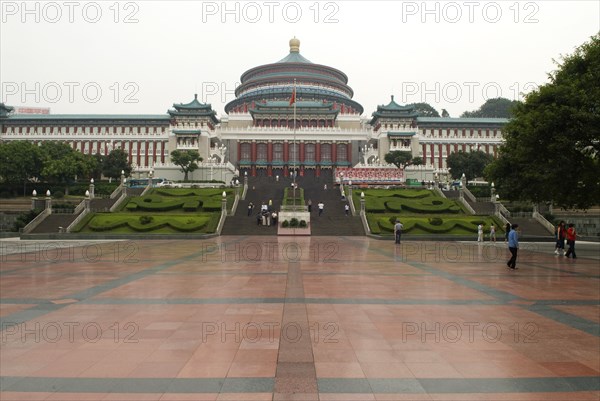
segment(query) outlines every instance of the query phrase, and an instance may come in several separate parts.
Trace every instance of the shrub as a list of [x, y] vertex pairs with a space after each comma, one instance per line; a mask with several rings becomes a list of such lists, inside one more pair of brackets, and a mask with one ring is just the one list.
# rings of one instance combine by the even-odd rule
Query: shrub
[[393, 216], [388, 219], [391, 224], [394, 225], [395, 225], [396, 221], [398, 218], [395, 216]]
[[132, 211], [136, 210], [138, 209], [138, 205], [133, 202], [129, 202], [126, 206], [126, 209]]
[[139, 219], [140, 224], [144, 225], [149, 224], [153, 221], [153, 217], [152, 216], [142, 215], [144, 216], [140, 216]]
[[299, 227], [306, 228], [307, 226], [307, 222], [305, 220], [301, 220], [299, 224]]
[[296, 218], [292, 218], [290, 221], [290, 226], [293, 227], [298, 227], [299, 223], [298, 219]]
[[17, 232], [31, 222], [38, 214], [42, 212], [43, 211], [39, 209], [35, 209], [20, 214], [15, 221], [12, 228], [12, 231]]
[[64, 193], [61, 191], [57, 191], [55, 192], [54, 193], [54, 198], [59, 199], [64, 198]]
[[443, 223], [443, 219], [438, 217], [432, 217], [434, 218], [429, 218], [429, 224], [431, 224], [433, 226], [441, 226]]
[[284, 220], [282, 223], [282, 227], [285, 228], [289, 227], [290, 224], [288, 220]]

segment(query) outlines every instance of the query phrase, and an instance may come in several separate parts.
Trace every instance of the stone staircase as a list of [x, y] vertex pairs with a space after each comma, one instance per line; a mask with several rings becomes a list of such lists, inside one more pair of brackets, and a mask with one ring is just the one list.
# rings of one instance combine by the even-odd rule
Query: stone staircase
[[[359, 216], [345, 215], [344, 206], [348, 201], [342, 201], [339, 188], [333, 185], [333, 180], [329, 171], [325, 171], [321, 176], [318, 182], [313, 180], [311, 182], [311, 177], [303, 177], [305, 193], [305, 200], [311, 199], [313, 204], [311, 216], [311, 234], [314, 236], [361, 236], [366, 235]], [[319, 217], [317, 205], [320, 201], [324, 203], [324, 213]], [[327, 190], [324, 190], [324, 183], [327, 183]]]
[[545, 227], [532, 217], [509, 217], [508, 220], [513, 224], [518, 224], [521, 231], [521, 238], [541, 237], [554, 238], [554, 233], [549, 232]]
[[[248, 177], [248, 188], [245, 200], [239, 201], [235, 215], [227, 217], [220, 235], [277, 235], [277, 226], [265, 226], [257, 224], [257, 215], [260, 211], [260, 207], [262, 203], [268, 204], [269, 199], [273, 202], [272, 206], [274, 210], [279, 211], [283, 197], [283, 191], [286, 186], [290, 186], [291, 182], [290, 178], [281, 178], [277, 181], [272, 177]], [[249, 217], [248, 214], [248, 206], [251, 201], [255, 205]]]
[[[339, 189], [333, 185], [332, 172], [324, 171], [319, 178], [307, 170], [305, 176], [298, 176], [296, 181], [300, 188], [304, 189], [305, 201], [312, 200], [311, 226], [311, 236], [343, 236], [364, 235], [364, 230], [359, 217], [345, 216], [344, 207], [345, 202], [341, 201]], [[277, 235], [277, 227], [258, 225], [256, 217], [260, 210], [260, 205], [264, 202], [273, 201], [273, 207], [276, 211], [280, 210], [281, 202], [283, 198], [284, 188], [291, 186], [292, 181], [291, 177], [280, 177], [279, 182], [273, 177], [248, 177], [249, 186], [245, 200], [240, 200], [235, 216], [227, 216], [221, 235]], [[325, 206], [323, 215], [319, 218], [317, 205], [320, 201], [324, 202]], [[256, 206], [249, 217], [247, 207], [250, 201]], [[325, 183], [328, 187], [327, 191], [323, 189]]]
[[55, 233], [59, 233], [61, 227], [65, 229], [77, 218], [78, 214], [56, 214], [54, 213], [49, 215], [36, 227], [29, 234]]

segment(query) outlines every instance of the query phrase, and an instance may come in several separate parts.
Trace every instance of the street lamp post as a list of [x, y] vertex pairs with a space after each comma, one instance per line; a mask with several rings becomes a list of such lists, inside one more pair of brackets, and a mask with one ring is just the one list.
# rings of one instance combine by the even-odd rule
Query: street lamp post
[[95, 189], [94, 180], [92, 177], [90, 180], [89, 190], [90, 194], [90, 198], [94, 198], [95, 196]]

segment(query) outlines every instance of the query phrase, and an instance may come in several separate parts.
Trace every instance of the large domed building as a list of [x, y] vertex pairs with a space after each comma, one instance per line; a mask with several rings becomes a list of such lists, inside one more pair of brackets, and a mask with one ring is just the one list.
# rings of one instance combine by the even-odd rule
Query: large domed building
[[220, 179], [226, 182], [236, 174], [287, 176], [292, 169], [301, 175], [321, 175], [323, 171], [352, 167], [382, 169], [387, 167], [383, 161], [386, 153], [397, 150], [412, 152], [413, 156], [422, 158], [424, 166], [417, 169], [421, 179], [431, 179], [435, 173], [447, 174], [446, 157], [453, 152], [478, 149], [494, 155], [502, 141], [502, 128], [508, 120], [502, 119], [420, 117], [411, 106], [399, 105], [392, 97], [388, 104], [378, 106], [370, 117], [364, 116], [364, 109], [355, 99], [346, 74], [335, 68], [311, 62], [300, 53], [300, 41], [294, 37], [289, 43], [289, 53], [279, 61], [251, 68], [241, 75], [241, 83], [235, 91], [236, 98], [225, 106], [226, 115], [218, 117], [210, 104], [201, 103], [196, 96], [189, 103], [176, 103], [167, 113], [146, 115], [20, 114], [12, 107], [0, 103], [0, 140], [61, 141], [86, 154], [106, 154], [116, 147], [127, 152], [137, 174], [144, 175], [154, 170], [154, 176], [177, 180], [183, 179], [179, 168], [171, 163], [170, 154], [173, 150], [197, 150], [203, 158], [201, 168], [190, 175], [193, 180]]
[[[319, 176], [321, 169], [330, 169], [337, 166], [350, 166], [357, 157], [358, 141], [365, 141], [368, 130], [361, 125], [362, 106], [352, 99], [354, 92], [348, 84], [348, 77], [340, 70], [327, 66], [313, 63], [300, 54], [300, 41], [294, 37], [290, 42], [289, 54], [277, 62], [252, 68], [242, 74], [241, 83], [236, 90], [236, 98], [224, 107], [229, 117], [223, 119], [218, 136], [232, 147], [241, 168], [249, 168], [252, 175], [287, 175], [290, 169], [296, 169], [302, 175], [309, 170]], [[348, 136], [351, 130], [353, 135]]]

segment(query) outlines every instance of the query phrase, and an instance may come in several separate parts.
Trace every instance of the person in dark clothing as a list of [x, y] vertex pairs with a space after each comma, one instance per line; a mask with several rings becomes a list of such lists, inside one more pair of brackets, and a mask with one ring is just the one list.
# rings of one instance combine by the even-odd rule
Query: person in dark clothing
[[518, 224], [513, 224], [508, 237], [508, 245], [511, 256], [510, 260], [507, 262], [507, 266], [511, 269], [517, 269], [516, 264], [517, 255], [519, 246], [518, 237], [518, 231], [517, 233]]
[[565, 255], [568, 259], [572, 254], [572, 259], [576, 259], [575, 246], [576, 236], [577, 236], [575, 228], [573, 223], [569, 223], [567, 231], [566, 229], [566, 237], [567, 243], [569, 247]]

